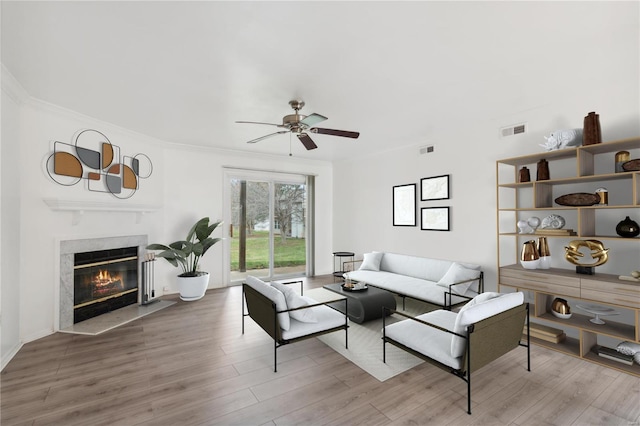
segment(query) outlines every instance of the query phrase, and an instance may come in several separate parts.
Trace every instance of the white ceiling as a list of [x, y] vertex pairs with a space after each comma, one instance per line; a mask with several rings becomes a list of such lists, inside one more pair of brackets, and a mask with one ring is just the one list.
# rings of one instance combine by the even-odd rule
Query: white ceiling
[[[319, 148], [308, 153], [294, 136], [293, 156], [331, 161], [356, 154], [358, 150], [379, 151], [402, 145], [422, 145], [439, 140], [457, 126], [492, 120], [547, 103], [551, 96], [559, 96], [578, 70], [593, 61], [588, 52], [595, 48], [602, 55], [619, 34], [601, 30], [619, 16], [618, 4], [607, 2], [368, 2], [18, 2], [2, 1], [2, 62], [31, 96], [138, 132], [172, 142], [282, 155], [289, 155], [289, 135], [280, 135], [249, 146], [245, 141], [279, 130], [275, 127], [233, 123], [242, 120], [278, 123], [290, 111], [288, 101], [297, 97], [307, 103], [302, 113], [317, 112], [330, 118], [318, 126], [362, 132], [358, 140], [322, 135], [312, 135]], [[636, 17], [615, 24], [618, 31], [638, 34]]]

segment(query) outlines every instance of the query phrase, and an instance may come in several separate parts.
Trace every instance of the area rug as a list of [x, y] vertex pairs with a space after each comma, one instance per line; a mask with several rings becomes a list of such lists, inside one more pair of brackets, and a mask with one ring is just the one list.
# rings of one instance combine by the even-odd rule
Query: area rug
[[[377, 379], [382, 382], [387, 380], [424, 362], [420, 359], [390, 344], [386, 344], [386, 363], [383, 362], [382, 325], [382, 319], [377, 319], [360, 324], [349, 322], [348, 339], [349, 349], [345, 349], [344, 333], [330, 333], [317, 338]], [[398, 310], [413, 316], [433, 310], [433, 306], [412, 300], [407, 299], [405, 309], [402, 311], [402, 302], [398, 300]], [[386, 323], [390, 324], [405, 319], [397, 314], [386, 318]]]

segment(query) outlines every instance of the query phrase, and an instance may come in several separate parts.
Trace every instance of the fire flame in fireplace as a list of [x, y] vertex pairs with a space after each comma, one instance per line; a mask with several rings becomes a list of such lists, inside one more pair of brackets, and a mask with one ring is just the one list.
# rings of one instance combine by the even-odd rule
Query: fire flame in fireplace
[[112, 287], [116, 286], [124, 289], [122, 274], [118, 273], [112, 275], [110, 271], [100, 269], [93, 279], [93, 284], [97, 287]]

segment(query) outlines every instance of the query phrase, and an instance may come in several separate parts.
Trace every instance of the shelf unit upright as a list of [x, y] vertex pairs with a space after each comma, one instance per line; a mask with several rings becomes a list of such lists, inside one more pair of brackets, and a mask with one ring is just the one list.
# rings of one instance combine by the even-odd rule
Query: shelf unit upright
[[[609, 216], [630, 216], [640, 223], [640, 170], [615, 173], [614, 154], [620, 151], [629, 151], [632, 158], [640, 158], [640, 137], [503, 159], [496, 162], [498, 292], [524, 291], [533, 307], [532, 322], [561, 329], [568, 336], [558, 344], [532, 337], [533, 343], [640, 377], [640, 364], [629, 365], [599, 356], [593, 349], [599, 345], [614, 347], [623, 340], [640, 344], [640, 282], [621, 280], [619, 275], [628, 275], [633, 270], [640, 270], [640, 237], [624, 238], [617, 236]], [[575, 235], [544, 235], [557, 249], [552, 254], [553, 264], [562, 266], [548, 269], [525, 269], [519, 263], [519, 252], [524, 241], [538, 238], [543, 235], [518, 233], [517, 222], [533, 216], [546, 216], [552, 214], [567, 216], [565, 228], [574, 229]], [[577, 274], [573, 265], [565, 260], [562, 246], [575, 239], [596, 239], [618, 248], [617, 253], [624, 253], [631, 262], [617, 273]], [[593, 186], [612, 186], [616, 190], [609, 192], [608, 205], [579, 206], [560, 206], [553, 202], [560, 195], [575, 192], [593, 192]], [[576, 308], [580, 304], [614, 308], [619, 316], [604, 317], [606, 324], [600, 325], [589, 322], [593, 316]], [[558, 297], [568, 300], [573, 314], [570, 319], [559, 319], [551, 313], [551, 302]], [[548, 161], [552, 179], [536, 181], [536, 164], [543, 159]], [[518, 182], [519, 169], [526, 166], [530, 168], [531, 182]], [[585, 256], [586, 265], [592, 261]]]

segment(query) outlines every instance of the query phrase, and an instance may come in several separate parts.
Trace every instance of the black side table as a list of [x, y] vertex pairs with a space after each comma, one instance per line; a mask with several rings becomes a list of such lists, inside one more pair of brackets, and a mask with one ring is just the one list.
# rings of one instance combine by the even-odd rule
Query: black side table
[[[344, 262], [343, 258], [349, 258], [353, 262], [355, 255], [353, 252], [337, 251], [338, 252], [333, 252], [334, 260], [334, 269], [333, 276], [341, 278], [346, 271], [342, 270], [343, 268], [343, 262]], [[336, 268], [336, 259], [338, 261], [338, 265]]]

